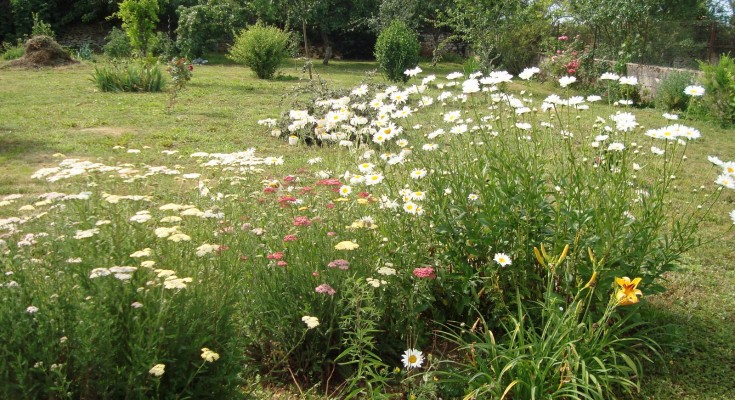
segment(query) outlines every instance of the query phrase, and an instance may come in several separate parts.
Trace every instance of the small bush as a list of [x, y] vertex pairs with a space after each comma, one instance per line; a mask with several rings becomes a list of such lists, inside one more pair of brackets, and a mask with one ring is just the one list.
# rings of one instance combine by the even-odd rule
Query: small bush
[[381, 70], [385, 75], [388, 80], [396, 82], [400, 81], [405, 82], [408, 80], [408, 76], [404, 74], [404, 71], [417, 65], [419, 60], [419, 55], [420, 45], [416, 34], [408, 28], [404, 22], [396, 20], [392, 22], [390, 26], [383, 30], [378, 37], [375, 48], [375, 57], [379, 64]]
[[684, 89], [693, 83], [693, 74], [686, 72], [674, 72], [664, 77], [658, 90], [656, 101], [658, 107], [667, 110], [686, 110], [688, 103], [688, 96], [684, 93]]
[[3, 43], [1, 48], [2, 50], [2, 54], [0, 58], [4, 60], [13, 60], [21, 58], [25, 54], [25, 50], [22, 42], [18, 40], [17, 44]]
[[37, 13], [33, 13], [33, 24], [32, 29], [31, 36], [47, 36], [55, 39], [55, 33], [52, 28], [50, 24], [40, 19]]
[[704, 72], [703, 85], [705, 89], [704, 105], [709, 115], [719, 120], [722, 124], [727, 125], [732, 124], [735, 120], [735, 63], [732, 58], [722, 55], [718, 64], [714, 65], [705, 63], [700, 63], [700, 69]]
[[92, 77], [93, 81], [98, 88], [104, 92], [161, 92], [165, 83], [161, 69], [156, 65], [113, 64], [109, 66], [96, 67]]
[[84, 43], [76, 50], [75, 55], [74, 53], [76, 59], [83, 60], [91, 60], [94, 53], [89, 43]]
[[272, 78], [277, 70], [290, 54], [291, 35], [275, 27], [263, 25], [259, 22], [239, 34], [229, 52], [228, 57], [236, 62], [244, 64], [253, 70], [258, 78], [263, 79], [268, 79]]
[[129, 57], [132, 53], [132, 47], [130, 43], [130, 40], [124, 31], [114, 26], [113, 28], [105, 39], [107, 42], [103, 48], [104, 54], [112, 58], [122, 58]]

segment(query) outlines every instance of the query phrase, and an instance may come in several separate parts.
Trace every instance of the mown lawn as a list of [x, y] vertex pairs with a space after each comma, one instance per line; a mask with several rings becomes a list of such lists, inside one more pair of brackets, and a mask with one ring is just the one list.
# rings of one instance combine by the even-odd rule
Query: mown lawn
[[[333, 158], [334, 150], [327, 148], [292, 146], [271, 137], [257, 120], [277, 116], [289, 106], [295, 85], [307, 85], [301, 63], [293, 60], [276, 80], [259, 81], [245, 68], [233, 65], [196, 66], [193, 79], [187, 89], [181, 93], [173, 112], [167, 113], [168, 93], [146, 94], [100, 93], [89, 80], [95, 64], [51, 70], [46, 69], [35, 71], [0, 69], [0, 195], [15, 193], [39, 193], [45, 190], [44, 183], [29, 178], [39, 168], [57, 163], [56, 155], [94, 160], [110, 160], [120, 152], [113, 147], [170, 149], [182, 151], [231, 152], [254, 147], [262, 154], [279, 154], [296, 161], [314, 157]], [[647, 298], [649, 314], [665, 333], [659, 340], [664, 349], [663, 359], [647, 367], [641, 398], [712, 399], [735, 399], [735, 382], [732, 378], [735, 354], [735, 268], [731, 259], [735, 240], [727, 214], [735, 207], [733, 193], [722, 193], [718, 206], [701, 226], [702, 246], [689, 255], [688, 263], [677, 272], [668, 274], [667, 293]], [[700, 181], [710, 167], [706, 156], [713, 155], [725, 160], [735, 159], [735, 144], [731, 131], [707, 121], [686, 121], [701, 130], [703, 138], [689, 152], [680, 187], [688, 188], [711, 183]], [[370, 62], [333, 62], [327, 67], [315, 62], [314, 70], [332, 88], [346, 88], [359, 84], [376, 65]], [[660, 124], [660, 110], [646, 109], [636, 112], [642, 125]], [[422, 66], [427, 73], [445, 74], [462, 68], [454, 63], [436, 67]], [[697, 193], [683, 190], [674, 197], [681, 207], [696, 201]], [[156, 165], [157, 151], [140, 153], [140, 162]], [[538, 98], [554, 89], [533, 85], [532, 89]], [[590, 115], [608, 115], [607, 105], [598, 105]], [[10, 216], [15, 210], [0, 208], [0, 217]], [[183, 158], [179, 163], [193, 162]], [[384, 81], [379, 75], [373, 80]]]

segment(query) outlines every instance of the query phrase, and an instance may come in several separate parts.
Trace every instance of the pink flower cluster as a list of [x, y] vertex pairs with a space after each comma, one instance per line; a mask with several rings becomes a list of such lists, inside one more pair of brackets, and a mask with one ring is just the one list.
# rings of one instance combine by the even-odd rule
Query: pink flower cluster
[[436, 278], [435, 270], [431, 267], [418, 267], [420, 268], [415, 268], [413, 271], [413, 275], [418, 278], [426, 278], [431, 279]]
[[338, 268], [342, 270], [347, 270], [349, 267], [349, 263], [347, 260], [341, 259], [337, 259], [332, 261], [328, 264], [328, 267], [333, 268]]
[[333, 296], [336, 292], [337, 291], [328, 284], [325, 283], [320, 285], [315, 288], [315, 292], [320, 293], [327, 294], [331, 296]]
[[294, 226], [308, 226], [312, 224], [312, 221], [306, 216], [298, 216], [294, 218], [293, 223]]

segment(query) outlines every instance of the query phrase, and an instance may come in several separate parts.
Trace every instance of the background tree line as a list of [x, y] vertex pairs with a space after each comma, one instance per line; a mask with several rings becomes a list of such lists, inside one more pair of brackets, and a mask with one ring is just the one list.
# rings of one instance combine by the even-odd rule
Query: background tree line
[[714, 0], [250, 0], [80, 0], [0, 0], [0, 42], [12, 42], [31, 33], [34, 15], [46, 22], [60, 35], [71, 26], [109, 21], [117, 25], [122, 3], [146, 3], [148, 8], [155, 5], [155, 30], [169, 34], [180, 53], [193, 57], [225, 48], [231, 43], [237, 31], [259, 20], [292, 32], [300, 39], [299, 48], [313, 50], [317, 45], [321, 56], [328, 60], [335, 52], [347, 58], [371, 58], [377, 34], [394, 19], [400, 20], [416, 31], [433, 37], [437, 43], [442, 37], [467, 45], [482, 65], [517, 71], [532, 62], [539, 53], [554, 46], [549, 39], [562, 35], [580, 35], [593, 57], [665, 64], [675, 63], [675, 59], [698, 58], [711, 45], [712, 33], [731, 35], [733, 28], [732, 1]]

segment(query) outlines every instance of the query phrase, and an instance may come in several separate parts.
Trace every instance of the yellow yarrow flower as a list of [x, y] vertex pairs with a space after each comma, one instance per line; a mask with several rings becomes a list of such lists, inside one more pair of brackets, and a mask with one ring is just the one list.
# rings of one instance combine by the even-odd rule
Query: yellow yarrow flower
[[334, 246], [336, 250], [354, 250], [358, 248], [359, 246], [358, 244], [352, 241], [343, 241]]

